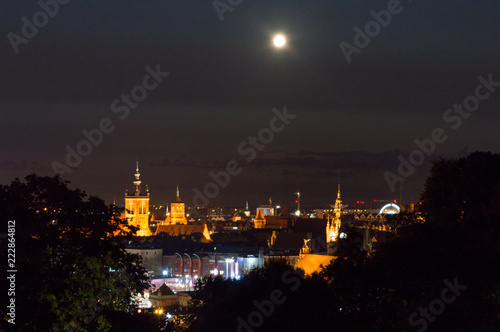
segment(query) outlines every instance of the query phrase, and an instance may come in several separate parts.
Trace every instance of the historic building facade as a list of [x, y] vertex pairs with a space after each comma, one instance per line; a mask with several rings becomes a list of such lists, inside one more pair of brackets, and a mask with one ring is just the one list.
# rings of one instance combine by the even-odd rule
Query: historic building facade
[[175, 200], [171, 203], [171, 224], [181, 224], [185, 225], [187, 224], [187, 220], [185, 214], [185, 205], [179, 196], [179, 188], [177, 185], [177, 196]]
[[146, 185], [146, 193], [141, 193], [141, 183], [138, 163], [137, 161], [134, 185], [134, 193], [130, 195], [127, 189], [125, 193], [125, 217], [129, 225], [131, 225], [139, 228], [136, 235], [139, 236], [151, 236], [152, 234], [149, 227], [149, 206], [150, 194]]
[[326, 239], [329, 246], [334, 243], [338, 241], [340, 227], [341, 225], [341, 215], [342, 201], [340, 195], [340, 183], [338, 187], [337, 199], [336, 199], [334, 207], [333, 216], [328, 215], [328, 219], [326, 229]]

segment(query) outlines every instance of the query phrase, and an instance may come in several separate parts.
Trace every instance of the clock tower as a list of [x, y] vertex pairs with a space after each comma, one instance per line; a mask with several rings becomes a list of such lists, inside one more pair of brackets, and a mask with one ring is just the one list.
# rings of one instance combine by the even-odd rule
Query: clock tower
[[151, 236], [152, 234], [149, 227], [149, 206], [150, 192], [146, 184], [146, 194], [141, 193], [141, 185], [138, 161], [136, 167], [135, 180], [133, 181], [134, 185], [134, 190], [133, 194], [129, 194], [127, 189], [125, 193], [125, 217], [129, 225], [131, 225], [139, 228], [136, 234], [138, 236]]

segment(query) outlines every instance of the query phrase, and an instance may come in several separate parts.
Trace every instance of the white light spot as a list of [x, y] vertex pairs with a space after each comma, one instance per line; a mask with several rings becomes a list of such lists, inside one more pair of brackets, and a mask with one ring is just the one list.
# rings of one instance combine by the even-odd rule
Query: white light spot
[[279, 34], [275, 36], [273, 40], [273, 43], [277, 48], [281, 48], [285, 46], [286, 42], [287, 41], [285, 36], [281, 34]]

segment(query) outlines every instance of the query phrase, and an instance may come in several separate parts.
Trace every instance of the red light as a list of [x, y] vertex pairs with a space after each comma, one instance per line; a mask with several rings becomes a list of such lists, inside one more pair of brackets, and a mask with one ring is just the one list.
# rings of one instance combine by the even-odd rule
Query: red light
[[394, 200], [394, 203], [398, 202], [396, 201], [398, 200]]
[[296, 203], [298, 203], [297, 199], [295, 202]]

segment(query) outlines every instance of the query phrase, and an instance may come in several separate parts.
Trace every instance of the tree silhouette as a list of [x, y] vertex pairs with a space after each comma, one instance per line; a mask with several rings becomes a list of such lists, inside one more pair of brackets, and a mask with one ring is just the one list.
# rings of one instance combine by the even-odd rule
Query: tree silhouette
[[[332, 321], [331, 316], [333, 305], [325, 282], [318, 279], [304, 278], [303, 273], [295, 270], [283, 259], [276, 259], [267, 262], [263, 268], [257, 268], [252, 270], [239, 281], [231, 280], [224, 280], [220, 277], [203, 279], [198, 282], [192, 306], [189, 311], [190, 326], [187, 331], [294, 331], [327, 331]], [[172, 331], [179, 330], [173, 327]]]
[[449, 224], [455, 224], [473, 215], [500, 215], [500, 171], [500, 155], [487, 152], [475, 152], [464, 158], [453, 160], [440, 159], [433, 164], [430, 177], [426, 181], [422, 198], [421, 210], [425, 216], [428, 223], [444, 225]]
[[[2, 319], [2, 325], [6, 328], [14, 327], [21, 331], [105, 331], [110, 329], [109, 314], [115, 311], [125, 311], [130, 309], [132, 292], [142, 292], [148, 284], [138, 257], [127, 253], [122, 243], [124, 238], [130, 238], [134, 229], [130, 230], [125, 227], [125, 222], [119, 218], [121, 212], [114, 206], [108, 206], [99, 198], [87, 195], [78, 189], [72, 190], [58, 177], [41, 177], [34, 175], [28, 175], [25, 183], [16, 178], [10, 185], [0, 186], [0, 219], [4, 225], [10, 220], [15, 221], [16, 264], [16, 325], [11, 325]], [[2, 261], [7, 261], [6, 253], [2, 251]], [[2, 289], [6, 289], [5, 278], [2, 278]], [[1, 313], [4, 317], [6, 306], [2, 305]]]

